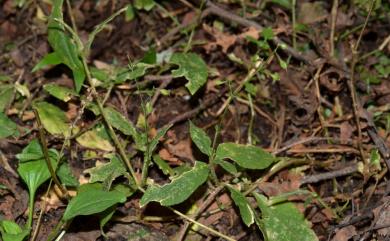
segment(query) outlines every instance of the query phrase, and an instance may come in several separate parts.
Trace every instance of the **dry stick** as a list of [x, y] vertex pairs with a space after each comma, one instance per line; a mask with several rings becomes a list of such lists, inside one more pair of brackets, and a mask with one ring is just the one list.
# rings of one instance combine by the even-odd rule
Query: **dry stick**
[[157, 89], [153, 97], [152, 96], [151, 105], [153, 108], [158, 99], [161, 93], [161, 90], [167, 87], [172, 81], [173, 77], [171, 75], [171, 78], [167, 78], [164, 82], [163, 81]]
[[335, 28], [337, 17], [338, 4], [338, 0], [333, 0], [333, 3], [331, 11], [331, 23], [330, 40], [330, 57], [334, 57], [334, 42]]
[[291, 8], [292, 16], [292, 39], [293, 47], [295, 50], [296, 46], [296, 0], [292, 0], [292, 10]]
[[299, 145], [310, 142], [321, 141], [325, 141], [334, 140], [334, 138], [326, 137], [310, 137], [301, 139], [300, 140], [285, 146], [276, 150], [272, 152], [273, 155], [277, 155], [297, 145]]
[[372, 139], [379, 151], [385, 161], [388, 170], [390, 170], [390, 149], [385, 142], [379, 135], [376, 129], [375, 125], [371, 116], [366, 111], [364, 112], [368, 127], [367, 131], [371, 139]]
[[[214, 200], [217, 195], [223, 190], [224, 186], [225, 185], [221, 185], [212, 192], [202, 204], [197, 211], [192, 217], [192, 218], [196, 219], [201, 215], [199, 214], [203, 213]], [[187, 221], [182, 228], [177, 239], [177, 241], [181, 241], [184, 240], [188, 229], [191, 225], [191, 223]]]
[[170, 121], [166, 126], [175, 124], [189, 119], [195, 116], [202, 111], [213, 105], [219, 101], [221, 97], [225, 95], [225, 94], [228, 90], [228, 88], [224, 87], [226, 88], [221, 89], [215, 97], [210, 99], [203, 102], [197, 107], [196, 108], [177, 116]]
[[170, 207], [168, 207], [172, 212], [185, 219], [205, 229], [211, 233], [225, 239], [229, 241], [236, 241], [236, 240], [225, 235], [213, 229], [208, 227], [192, 218], [187, 216], [176, 210]]
[[45, 199], [43, 203], [43, 208], [42, 206], [38, 217], [36, 226], [31, 239], [29, 240], [31, 241], [35, 241], [39, 233], [40, 226], [41, 224], [41, 220], [43, 216], [43, 212], [44, 213], [47, 206], [47, 200], [52, 183], [52, 180], [50, 180], [48, 187], [45, 194], [46, 199]]
[[[253, 21], [248, 20], [232, 13], [216, 5], [210, 1], [208, 0], [206, 4], [210, 13], [221, 17], [237, 23], [244, 26], [249, 27], [253, 27], [262, 32], [263, 28], [263, 27], [257, 23]], [[288, 45], [281, 40], [276, 36], [275, 35], [272, 39], [272, 40], [276, 46], [277, 45], [281, 46], [281, 45], [285, 46], [285, 48], [281, 48], [282, 50], [283, 51], [295, 58], [302, 61], [306, 64], [310, 65], [311, 67], [313, 64], [313, 59], [299, 52], [292, 47]]]
[[340, 170], [337, 170], [319, 174], [315, 175], [308, 176], [304, 177], [301, 181], [301, 185], [313, 183], [315, 183], [326, 180], [332, 179], [337, 177], [344, 176], [354, 173], [358, 171], [358, 166], [357, 164], [352, 166], [346, 167]]
[[357, 96], [355, 88], [355, 69], [358, 58], [358, 49], [364, 30], [365, 30], [373, 8], [375, 3], [375, 0], [371, 0], [371, 3], [369, 11], [366, 18], [362, 29], [360, 33], [357, 41], [355, 45], [352, 50], [351, 76], [348, 82], [350, 93], [352, 100], [353, 110], [356, 124], [358, 132], [358, 145], [361, 157], [362, 157], [363, 161], [367, 164], [368, 160], [366, 160], [362, 144], [362, 132], [359, 118], [359, 114], [360, 104], [357, 99]]

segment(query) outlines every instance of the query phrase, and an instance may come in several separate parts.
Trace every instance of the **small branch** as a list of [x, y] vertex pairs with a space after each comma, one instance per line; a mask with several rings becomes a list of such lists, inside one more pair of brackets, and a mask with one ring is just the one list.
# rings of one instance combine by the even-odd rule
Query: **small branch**
[[201, 227], [205, 229], [211, 233], [217, 236], [227, 240], [230, 241], [236, 241], [236, 240], [225, 235], [211, 228], [207, 227], [207, 226], [180, 212], [170, 207], [168, 207], [170, 210], [179, 216]]
[[292, 10], [291, 8], [292, 12], [292, 39], [293, 47], [295, 50], [297, 46], [296, 45], [296, 0], [292, 0]]
[[338, 177], [345, 176], [354, 173], [358, 171], [358, 165], [354, 165], [352, 166], [346, 167], [340, 170], [337, 170], [329, 172], [304, 177], [301, 181], [301, 185], [315, 183], [326, 180], [332, 179]]
[[187, 120], [192, 118], [202, 111], [208, 108], [218, 102], [223, 95], [228, 91], [228, 88], [224, 88], [220, 90], [219, 90], [218, 94], [214, 97], [201, 103], [198, 107], [189, 111], [179, 115], [174, 118], [167, 124], [165, 125], [173, 125], [179, 122]]
[[375, 2], [375, 0], [371, 0], [371, 3], [370, 8], [364, 23], [363, 27], [360, 32], [358, 39], [355, 45], [352, 50], [352, 58], [351, 71], [351, 76], [348, 82], [351, 97], [352, 101], [353, 111], [358, 132], [358, 145], [360, 153], [361, 156], [363, 161], [367, 164], [368, 159], [366, 161], [365, 155], [362, 144], [362, 131], [360, 123], [359, 112], [361, 108], [360, 106], [360, 102], [358, 101], [356, 92], [355, 87], [355, 70], [356, 64], [358, 60], [358, 51], [359, 45], [361, 41], [363, 33], [366, 28], [369, 19], [373, 9]]
[[166, 88], [172, 81], [173, 77], [172, 79], [172, 76], [170, 76], [171, 78], [168, 78], [160, 84], [160, 85], [157, 89], [153, 97], [152, 96], [151, 105], [153, 108], [155, 104], [160, 96], [161, 92], [161, 90]]
[[330, 38], [329, 43], [330, 41], [330, 57], [334, 57], [334, 43], [335, 27], [337, 18], [338, 4], [338, 0], [333, 0], [333, 3], [331, 11], [331, 25]]

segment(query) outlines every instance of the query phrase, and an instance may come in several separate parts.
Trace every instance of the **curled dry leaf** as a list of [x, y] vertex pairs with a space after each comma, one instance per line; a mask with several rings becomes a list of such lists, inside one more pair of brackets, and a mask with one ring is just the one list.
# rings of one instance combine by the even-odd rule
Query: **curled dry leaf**
[[357, 232], [355, 227], [351, 225], [344, 227], [337, 231], [336, 232], [335, 236], [332, 239], [332, 241], [347, 241], [354, 236], [357, 235]]

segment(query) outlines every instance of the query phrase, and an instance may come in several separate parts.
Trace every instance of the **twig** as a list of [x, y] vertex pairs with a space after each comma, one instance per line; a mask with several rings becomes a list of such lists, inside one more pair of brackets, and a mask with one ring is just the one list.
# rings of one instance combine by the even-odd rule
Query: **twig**
[[274, 151], [273, 152], [274, 155], [277, 155], [297, 145], [299, 145], [311, 142], [324, 141], [332, 140], [335, 138], [323, 137], [310, 137], [301, 139], [300, 140], [293, 143], [287, 145]]
[[170, 207], [168, 207], [170, 210], [179, 216], [201, 227], [205, 229], [211, 233], [217, 236], [225, 239], [229, 241], [236, 241], [236, 240], [225, 235], [211, 228], [210, 228], [203, 224], [197, 221], [192, 218], [187, 216], [176, 210]]
[[[277, 124], [275, 120], [267, 113], [261, 109], [256, 105], [252, 103], [253, 107], [254, 110], [261, 116], [267, 119], [272, 125], [277, 126]], [[250, 101], [244, 99], [239, 97], [236, 98], [237, 101], [245, 104], [251, 106]]]
[[223, 95], [228, 91], [228, 88], [224, 87], [226, 88], [221, 89], [216, 96], [210, 99], [203, 102], [197, 107], [196, 108], [184, 113], [177, 116], [170, 121], [167, 125], [173, 125], [179, 122], [192, 118], [202, 111], [213, 105], [218, 102]]
[[153, 97], [152, 96], [151, 105], [153, 108], [158, 99], [161, 93], [161, 90], [165, 89], [172, 81], [172, 75], [171, 78], [167, 78], [164, 82], [163, 81], [157, 89]]
[[363, 33], [366, 28], [369, 19], [376, 1], [375, 0], [371, 0], [371, 3], [370, 8], [364, 23], [362, 30], [361, 30], [357, 41], [355, 45], [352, 50], [351, 76], [348, 82], [351, 97], [352, 101], [353, 111], [357, 128], [358, 132], [358, 145], [360, 153], [361, 156], [363, 161], [367, 164], [368, 160], [365, 157], [365, 155], [362, 144], [362, 132], [359, 117], [360, 103], [357, 99], [357, 96], [355, 88], [355, 69], [358, 58], [358, 51], [359, 45], [361, 41]]
[[352, 166], [346, 167], [340, 170], [337, 170], [319, 174], [316, 175], [306, 176], [301, 180], [301, 185], [313, 183], [315, 183], [326, 180], [332, 179], [337, 177], [344, 176], [354, 173], [358, 171], [358, 165], [354, 165]]
[[48, 187], [45, 194], [45, 200], [43, 202], [43, 206], [42, 206], [38, 217], [36, 226], [31, 239], [29, 240], [31, 241], [35, 241], [39, 233], [39, 231], [43, 214], [45, 211], [47, 204], [48, 195], [52, 185], [52, 180], [50, 180]]
[[292, 39], [293, 47], [295, 50], [297, 46], [296, 45], [296, 0], [292, 0], [291, 8], [293, 9], [291, 9], [292, 15]]
[[376, 129], [376, 127], [371, 116], [369, 115], [367, 111], [364, 111], [364, 116], [367, 121], [367, 126], [368, 126], [367, 130], [368, 134], [377, 147], [379, 152], [384, 160], [389, 171], [390, 169], [390, 149], [385, 142], [379, 135]]
[[334, 57], [334, 42], [335, 28], [337, 17], [338, 4], [338, 0], [333, 0], [333, 2], [331, 12], [331, 25], [330, 38], [329, 43], [330, 41], [330, 57]]

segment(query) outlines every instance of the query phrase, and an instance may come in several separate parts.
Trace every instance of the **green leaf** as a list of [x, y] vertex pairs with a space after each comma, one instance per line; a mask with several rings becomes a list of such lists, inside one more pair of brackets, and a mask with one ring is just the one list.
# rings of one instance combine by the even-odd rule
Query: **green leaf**
[[53, 52], [46, 55], [36, 64], [32, 70], [32, 72], [36, 72], [36, 71], [45, 67], [49, 65], [57, 65], [62, 63], [62, 61], [60, 57], [56, 52]]
[[127, 6], [125, 14], [125, 21], [128, 22], [134, 19], [135, 15], [133, 6], [131, 5], [133, 4], [127, 4]]
[[41, 120], [43, 126], [50, 134], [67, 136], [70, 134], [69, 131], [69, 125], [67, 124], [68, 120], [66, 114], [61, 109], [56, 106], [46, 102], [34, 102], [33, 106], [37, 111]]
[[15, 136], [19, 134], [16, 123], [15, 123], [7, 117], [8, 116], [1, 112], [0, 113], [0, 139], [3, 138], [5, 138], [9, 136]]
[[155, 6], [155, 2], [152, 0], [135, 0], [134, 3], [134, 7], [139, 10], [145, 9], [143, 10], [149, 11]]
[[169, 164], [162, 159], [161, 159], [159, 155], [153, 155], [153, 160], [166, 176], [167, 175], [173, 176], [174, 175], [174, 171], [169, 165]]
[[30, 231], [29, 229], [24, 229], [20, 228], [20, 226], [13, 221], [7, 220], [4, 220], [0, 221], [0, 227], [1, 237], [3, 241], [22, 241], [29, 235]]
[[58, 168], [56, 172], [57, 175], [60, 179], [61, 183], [65, 185], [66, 186], [72, 187], [76, 187], [79, 186], [79, 182], [78, 181], [71, 171], [70, 167], [68, 163], [62, 163]]
[[274, 36], [274, 34], [272, 28], [268, 27], [266, 29], [265, 27], [262, 31], [261, 35], [265, 40], [269, 40], [273, 38]]
[[169, 126], [164, 127], [159, 130], [154, 138], [150, 141], [149, 145], [148, 154], [148, 159], [150, 160], [152, 156], [153, 152], [157, 146], [157, 145], [159, 142], [160, 138], [162, 138], [170, 128], [173, 125], [169, 125]]
[[[123, 134], [132, 136], [133, 137], [135, 141], [139, 139], [140, 138], [138, 133], [137, 130], [133, 124], [133, 123], [126, 119], [122, 114], [111, 107], [105, 107], [104, 111], [108, 119], [107, 120], [114, 128], [122, 132]], [[145, 143], [141, 143], [139, 144], [143, 144]]]
[[54, 0], [52, 12], [49, 19], [48, 28], [48, 40], [50, 44], [54, 51], [61, 61], [63, 63], [69, 67], [72, 70], [75, 82], [76, 92], [78, 93], [81, 88], [85, 78], [85, 74], [83, 65], [79, 57], [78, 51], [75, 44], [71, 40], [65, 32], [64, 27], [61, 23], [55, 20], [63, 21], [62, 6], [64, 0]]
[[155, 49], [154, 48], [150, 48], [144, 55], [140, 62], [148, 64], [153, 65], [157, 63], [157, 54]]
[[154, 66], [154, 65], [146, 63], [140, 62], [130, 68], [130, 71], [126, 72], [126, 78], [124, 78], [119, 75], [117, 76], [116, 83], [121, 83], [125, 81], [126, 79], [133, 80], [134, 80], [145, 75], [147, 69], [153, 68]]
[[114, 150], [114, 148], [111, 144], [109, 140], [108, 134], [104, 126], [103, 125], [99, 125], [97, 126], [91, 130], [86, 132], [77, 138], [76, 139], [77, 142], [81, 145], [88, 148], [94, 149], [98, 149], [109, 152]]
[[106, 107], [104, 111], [107, 117], [107, 121], [116, 129], [120, 131], [124, 134], [127, 135], [132, 136], [133, 139], [136, 145], [136, 148], [140, 150], [145, 150], [146, 142], [147, 142], [146, 135], [142, 133], [139, 133], [136, 128], [131, 121], [127, 120], [121, 113], [110, 107]]
[[201, 152], [205, 154], [210, 157], [212, 153], [211, 144], [211, 140], [207, 134], [200, 128], [196, 127], [191, 121], [190, 123], [190, 133], [192, 141], [194, 142]]
[[208, 176], [209, 172], [208, 165], [202, 162], [196, 161], [194, 167], [189, 171], [187, 171], [176, 177], [172, 179], [171, 183], [162, 186], [154, 185], [150, 186], [146, 191], [140, 201], [141, 208], [147, 204], [152, 201], [158, 202], [164, 206], [170, 206], [178, 204], [184, 201], [202, 184], [207, 181]]
[[87, 169], [83, 172], [90, 174], [90, 178], [89, 182], [91, 183], [98, 182], [103, 182], [103, 189], [105, 190], [109, 190], [113, 181], [118, 177], [123, 175], [125, 174], [127, 170], [123, 163], [117, 156], [113, 156], [110, 160], [110, 162], [99, 166]]
[[56, 84], [47, 84], [43, 86], [44, 90], [48, 92], [51, 95], [62, 101], [67, 102], [74, 96], [78, 96], [78, 94], [73, 90], [66, 87], [60, 86]]
[[235, 165], [231, 163], [224, 160], [219, 159], [215, 159], [214, 162], [214, 163], [219, 165], [226, 171], [233, 175], [237, 174], [238, 172], [238, 171]]
[[292, 3], [291, 5], [291, 0], [268, 0], [268, 1], [279, 5], [280, 6], [281, 6], [287, 9], [291, 9]]
[[235, 204], [239, 209], [240, 213], [240, 215], [243, 221], [248, 227], [252, 224], [254, 223], [255, 218], [253, 210], [250, 205], [246, 198], [243, 194], [232, 187], [228, 186], [228, 188], [231, 194], [231, 198], [232, 198]]
[[242, 167], [249, 169], [264, 169], [268, 167], [277, 160], [274, 156], [260, 148], [255, 146], [238, 144], [232, 143], [221, 143], [218, 147], [216, 154], [216, 159], [221, 159], [228, 158], [234, 161]]
[[303, 241], [318, 241], [318, 239], [314, 232], [309, 226], [303, 215], [298, 210], [293, 203], [289, 202], [280, 203], [276, 205], [269, 206], [266, 197], [260, 194], [254, 193], [257, 202], [262, 214], [262, 217], [258, 224], [266, 240], [267, 241], [294, 241], [298, 240]]
[[175, 64], [179, 66], [179, 68], [175, 70], [172, 70], [173, 77], [180, 77], [184, 76], [189, 82], [185, 85], [193, 96], [198, 89], [204, 85], [207, 81], [208, 74], [207, 70], [207, 66], [203, 59], [197, 55], [193, 53], [176, 53], [171, 56], [170, 63]]
[[33, 139], [22, 151], [23, 152], [16, 155], [20, 162], [24, 162], [32, 160], [42, 159], [43, 158], [43, 154], [42, 149], [37, 139]]
[[0, 112], [4, 112], [5, 109], [9, 104], [12, 99], [12, 96], [14, 92], [14, 85], [2, 84], [0, 86]]
[[[35, 194], [38, 188], [45, 182], [50, 178], [50, 173], [47, 166], [46, 162], [42, 159], [32, 161], [24, 162], [20, 162], [17, 170], [21, 178], [26, 184], [28, 188], [29, 192], [29, 208], [33, 208], [33, 203], [35, 198]], [[29, 214], [29, 218], [27, 224], [28, 227], [31, 227], [32, 222], [32, 218]], [[31, 213], [32, 216], [32, 210]]]
[[126, 197], [123, 193], [116, 191], [104, 191], [90, 184], [87, 184], [80, 186], [79, 192], [69, 203], [64, 213], [63, 218], [64, 221], [67, 221], [77, 216], [83, 215], [87, 215], [96, 214], [101, 212], [105, 210], [118, 203], [123, 203], [126, 201]]

